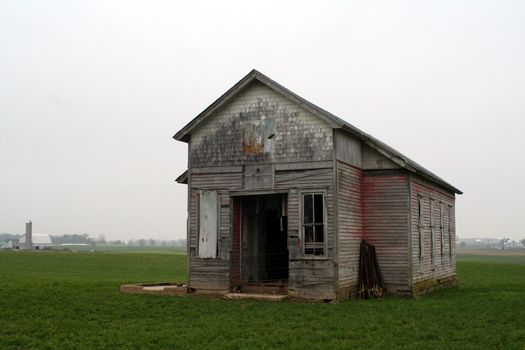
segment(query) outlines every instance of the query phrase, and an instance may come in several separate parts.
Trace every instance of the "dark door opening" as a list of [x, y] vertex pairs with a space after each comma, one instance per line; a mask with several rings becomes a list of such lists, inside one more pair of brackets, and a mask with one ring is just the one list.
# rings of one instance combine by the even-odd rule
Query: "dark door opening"
[[242, 251], [240, 264], [243, 284], [269, 284], [286, 285], [288, 277], [287, 221], [287, 198], [285, 194], [246, 196], [240, 198], [241, 230]]

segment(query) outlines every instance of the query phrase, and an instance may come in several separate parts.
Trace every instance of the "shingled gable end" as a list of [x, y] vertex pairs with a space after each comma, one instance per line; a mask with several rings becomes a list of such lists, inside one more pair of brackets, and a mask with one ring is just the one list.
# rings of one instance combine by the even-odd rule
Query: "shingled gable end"
[[188, 185], [188, 284], [190, 291], [198, 293], [226, 293], [231, 291], [285, 293], [295, 297], [310, 299], [334, 300], [354, 296], [358, 288], [359, 246], [363, 239], [374, 245], [387, 292], [400, 295], [415, 295], [437, 287], [456, 284], [455, 235], [455, 195], [461, 191], [392, 148], [332, 114], [307, 101], [256, 70], [254, 69], [176, 134], [174, 139], [188, 143], [189, 151], [188, 168], [176, 181]]

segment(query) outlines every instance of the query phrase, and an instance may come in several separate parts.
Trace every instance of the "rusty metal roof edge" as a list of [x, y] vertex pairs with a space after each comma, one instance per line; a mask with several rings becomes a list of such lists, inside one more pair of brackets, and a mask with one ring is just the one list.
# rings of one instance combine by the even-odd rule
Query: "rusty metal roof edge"
[[174, 135], [174, 139], [185, 142], [189, 141], [189, 133], [194, 128], [205, 118], [220, 107], [250, 83], [254, 80], [258, 80], [280, 94], [294, 101], [301, 106], [324, 120], [333, 128], [339, 128], [348, 132], [360, 138], [402, 167], [407, 169], [443, 186], [448, 189], [458, 194], [463, 194], [463, 192], [404, 155], [385, 143], [368, 134], [344, 120], [303, 98], [255, 69], [254, 69], [228, 90], [196, 117]]

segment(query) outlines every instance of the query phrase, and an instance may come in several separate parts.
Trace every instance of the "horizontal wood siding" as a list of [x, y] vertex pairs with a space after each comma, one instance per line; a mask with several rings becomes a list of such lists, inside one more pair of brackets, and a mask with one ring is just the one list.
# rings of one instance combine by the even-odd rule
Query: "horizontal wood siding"
[[334, 281], [335, 277], [335, 271], [333, 259], [324, 260], [302, 259], [297, 260], [291, 260], [289, 264], [289, 275], [288, 288], [291, 295], [304, 298], [313, 299], [336, 299], [335, 285]]
[[233, 198], [232, 221], [231, 256], [231, 287], [238, 287], [242, 285], [241, 276], [241, 210], [241, 202], [239, 198]]
[[338, 270], [338, 279], [339, 289], [345, 288], [354, 289], [358, 288], [359, 256], [360, 242], [363, 236], [361, 185], [362, 177], [362, 170], [342, 162], [337, 161], [337, 168], [338, 200]]
[[[194, 169], [191, 174], [189, 209], [189, 246], [190, 244], [189, 286], [195, 289], [218, 290], [229, 290], [229, 283], [230, 255], [232, 242], [231, 235], [231, 199], [229, 191], [242, 188], [242, 176], [241, 167], [233, 168], [223, 168], [224, 173], [219, 173], [220, 168], [210, 169]], [[197, 252], [199, 204], [199, 189], [217, 190], [219, 197], [219, 212], [218, 253], [216, 259], [202, 259], [196, 258]]]
[[191, 270], [190, 274], [189, 287], [198, 290], [225, 291], [229, 291], [229, 261], [221, 259], [202, 259], [194, 257], [190, 257], [190, 266]]
[[333, 172], [332, 168], [324, 169], [296, 170], [284, 171], [275, 171], [275, 187], [280, 189], [285, 188], [326, 187], [332, 185], [333, 180], [332, 177]]
[[[455, 198], [454, 194], [415, 176], [411, 176], [411, 213], [412, 265], [413, 283], [421, 282], [432, 278], [439, 279], [456, 275], [455, 237], [456, 236], [455, 225]], [[432, 249], [431, 206], [431, 200], [433, 200], [434, 244], [434, 265], [432, 262]], [[422, 210], [421, 227], [419, 227], [419, 205], [421, 197]], [[420, 232], [422, 236], [422, 257], [420, 258], [419, 254]], [[443, 220], [440, 219], [443, 214]], [[443, 250], [441, 245], [443, 241]]]
[[190, 190], [189, 207], [188, 213], [189, 217], [189, 244], [190, 248], [196, 249], [197, 240], [198, 224], [198, 191]]
[[375, 246], [379, 265], [388, 293], [410, 293], [409, 281], [408, 240], [409, 232], [407, 211], [409, 202], [408, 197], [408, 175], [401, 173], [380, 175], [365, 171], [362, 184], [363, 195], [364, 239]]
[[221, 259], [228, 260], [230, 259], [230, 253], [232, 241], [231, 236], [231, 198], [228, 192], [224, 191], [220, 191], [220, 214], [219, 221], [220, 219], [219, 244], [219, 255], [218, 255]]
[[[190, 216], [190, 248], [190, 287], [197, 289], [230, 289], [230, 267], [232, 272], [232, 287], [240, 283], [240, 268], [243, 263], [235, 254], [240, 251], [240, 206], [236, 207], [236, 200], [232, 200], [230, 190], [243, 189], [243, 175], [234, 167], [228, 167], [229, 172], [223, 173], [202, 169], [191, 173]], [[315, 165], [308, 169], [295, 169], [296, 165], [291, 169], [276, 171], [274, 175], [276, 189], [280, 191], [287, 190], [288, 196], [288, 237], [296, 239], [302, 235], [301, 211], [301, 192], [306, 191], [317, 191], [325, 193], [326, 215], [326, 255], [323, 259], [303, 257], [295, 257], [289, 261], [289, 288], [292, 294], [301, 297], [331, 299], [335, 297], [335, 269], [334, 265], [335, 239], [334, 225], [335, 221], [334, 202], [333, 168], [326, 168], [327, 162], [319, 162], [317, 169]], [[220, 230], [218, 259], [194, 259], [198, 232], [198, 193], [200, 189], [214, 189], [218, 191], [220, 198]], [[211, 277], [206, 281], [206, 273]], [[236, 238], [232, 238], [232, 231]]]
[[191, 187], [198, 189], [223, 189], [230, 190], [239, 189], [243, 188], [243, 172], [235, 172], [233, 173], [196, 173], [191, 175]]
[[334, 225], [335, 221], [333, 175], [332, 168], [319, 169], [276, 171], [275, 176], [275, 187], [281, 189], [289, 188], [288, 201], [288, 238], [302, 237], [301, 208], [301, 196], [304, 191], [319, 191], [325, 193], [326, 214], [327, 220], [325, 227], [327, 236], [327, 254], [324, 260], [312, 259], [307, 257], [301, 258], [291, 258], [289, 264], [289, 289], [291, 294], [299, 297], [323, 299], [335, 299], [335, 270], [334, 266], [335, 238]]

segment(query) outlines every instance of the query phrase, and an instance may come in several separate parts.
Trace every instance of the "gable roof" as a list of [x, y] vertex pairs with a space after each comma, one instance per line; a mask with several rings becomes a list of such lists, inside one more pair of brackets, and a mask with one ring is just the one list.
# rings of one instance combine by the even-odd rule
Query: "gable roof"
[[211, 114], [226, 104], [253, 81], [259, 81], [279, 94], [289, 99], [319, 118], [323, 120], [334, 129], [340, 129], [353, 135], [362, 140], [365, 144], [374, 149], [391, 160], [395, 163], [404, 168], [442, 186], [455, 193], [462, 194], [461, 191], [444, 180], [426, 169], [417, 163], [383, 142], [366, 133], [342, 119], [310, 102], [256, 70], [254, 69], [244, 77], [215, 101], [196, 117], [174, 135], [173, 138], [179, 141], [188, 142], [190, 138], [192, 130], [196, 127]]

